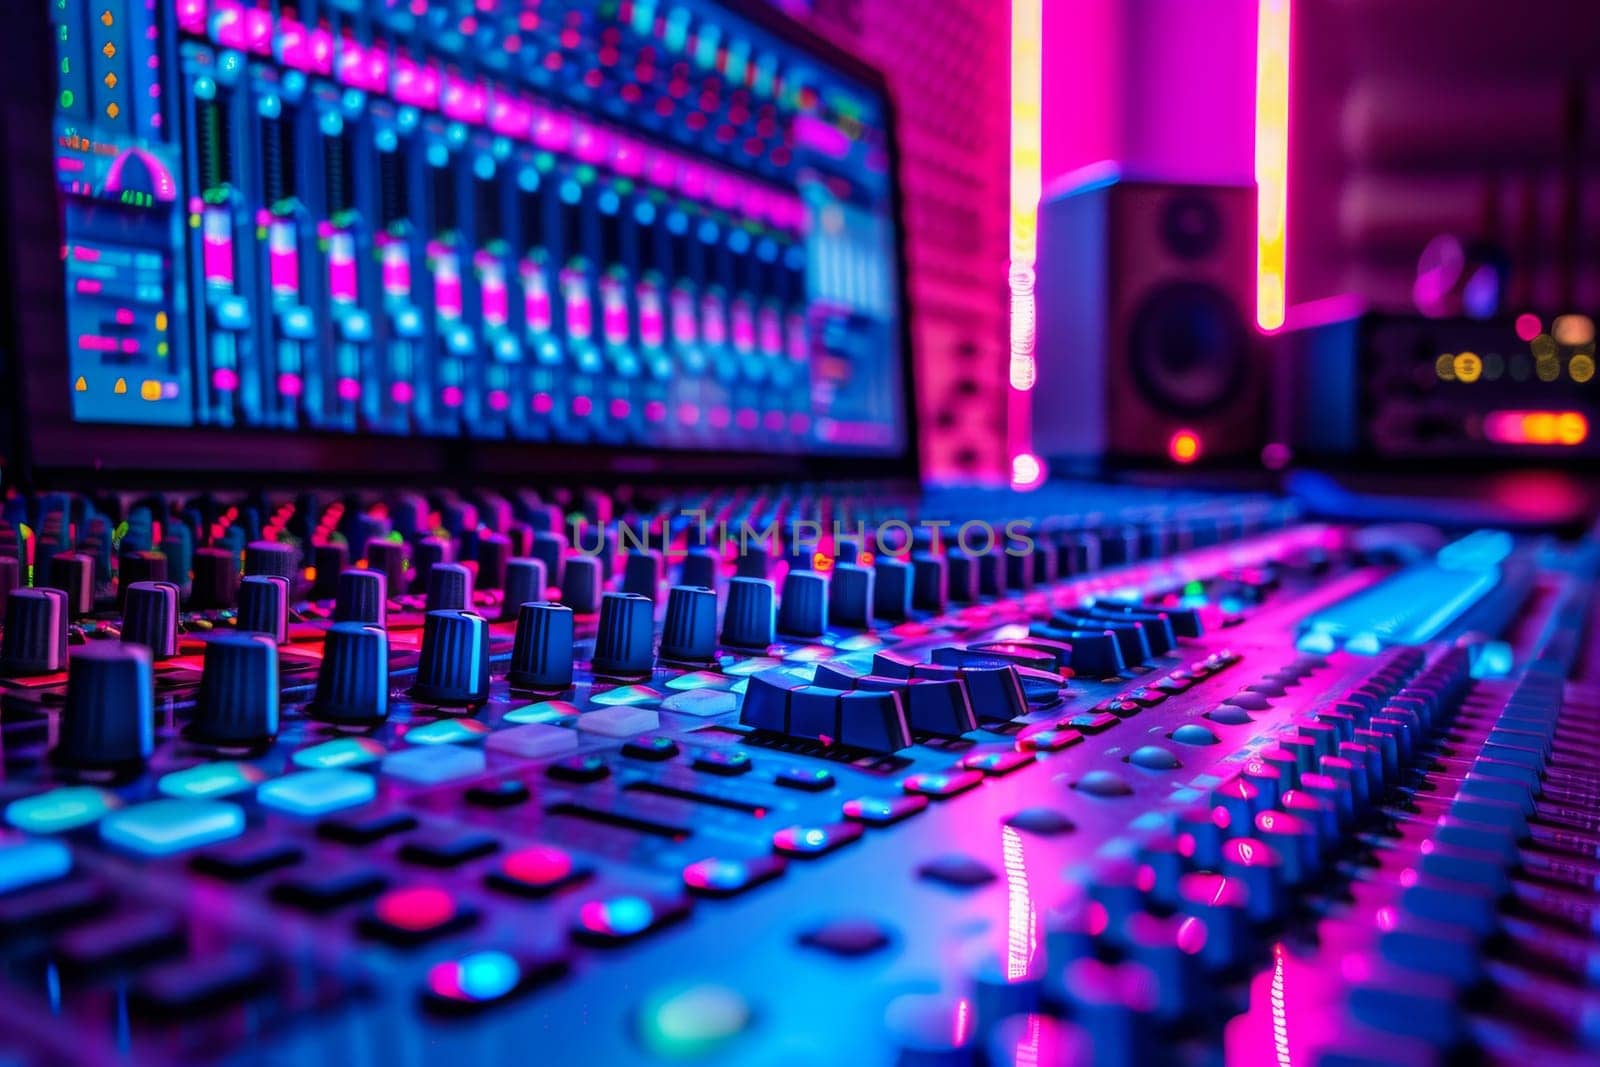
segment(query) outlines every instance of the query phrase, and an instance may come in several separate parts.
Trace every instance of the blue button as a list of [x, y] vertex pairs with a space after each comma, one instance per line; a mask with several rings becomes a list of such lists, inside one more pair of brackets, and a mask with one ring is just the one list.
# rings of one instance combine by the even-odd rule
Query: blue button
[[167, 796], [178, 798], [217, 798], [245, 791], [263, 780], [265, 774], [253, 766], [236, 762], [226, 761], [216, 763], [202, 764], [164, 775], [157, 782], [158, 791]]
[[374, 799], [377, 781], [370, 775], [355, 771], [331, 768], [298, 772], [263, 784], [256, 793], [260, 804], [296, 815], [317, 816], [366, 803]]
[[439, 719], [410, 729], [403, 734], [403, 739], [411, 744], [424, 745], [438, 745], [474, 741], [480, 739], [489, 732], [489, 728], [473, 719]]
[[55, 833], [70, 830], [93, 823], [115, 808], [119, 802], [113, 794], [95, 788], [78, 786], [61, 788], [12, 802], [6, 809], [6, 820], [10, 825], [32, 833]]
[[625, 685], [592, 695], [591, 699], [593, 703], [604, 706], [634, 706], [658, 703], [662, 697], [660, 692], [648, 686], [640, 685]]
[[449, 745], [409, 749], [386, 757], [381, 764], [383, 773], [421, 784], [436, 784], [482, 773], [487, 765], [484, 753], [476, 748], [465, 748]]
[[233, 838], [241, 834], [246, 823], [243, 810], [231, 802], [207, 800], [163, 799], [140, 804], [111, 814], [102, 821], [99, 832], [107, 843], [150, 856], [162, 856]]
[[386, 750], [380, 743], [367, 738], [340, 738], [305, 748], [295, 753], [291, 759], [296, 765], [311, 769], [318, 769], [356, 766], [372, 762], [383, 756]]
[[56, 840], [16, 840], [0, 842], [0, 894], [62, 877], [70, 871], [72, 864], [71, 854], [67, 846]]

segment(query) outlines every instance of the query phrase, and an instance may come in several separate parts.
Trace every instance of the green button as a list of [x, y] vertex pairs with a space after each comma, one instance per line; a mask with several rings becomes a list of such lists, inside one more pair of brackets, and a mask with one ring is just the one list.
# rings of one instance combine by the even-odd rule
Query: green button
[[221, 762], [210, 764], [202, 764], [179, 771], [172, 772], [159, 779], [157, 785], [158, 791], [167, 796], [178, 798], [213, 798], [227, 796], [250, 789], [265, 778], [265, 774], [254, 766], [235, 762]]
[[42, 834], [63, 832], [94, 823], [120, 804], [115, 795], [100, 789], [79, 786], [61, 788], [12, 802], [6, 809], [5, 817], [9, 824], [25, 831]]
[[639, 1035], [648, 1052], [666, 1059], [696, 1059], [712, 1053], [720, 1045], [739, 1034], [750, 1023], [751, 1011], [748, 1002], [738, 992], [723, 986], [703, 984], [673, 987], [652, 995], [641, 1005]]
[[386, 751], [382, 745], [368, 738], [342, 738], [329, 741], [300, 750], [293, 755], [292, 760], [298, 766], [314, 769], [322, 769], [355, 766], [372, 762], [382, 757]]

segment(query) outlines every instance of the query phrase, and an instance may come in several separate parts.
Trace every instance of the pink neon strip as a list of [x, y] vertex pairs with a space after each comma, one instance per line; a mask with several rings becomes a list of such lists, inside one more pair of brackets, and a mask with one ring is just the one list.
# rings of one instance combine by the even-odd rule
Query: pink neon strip
[[395, 58], [391, 92], [400, 103], [434, 110], [438, 110], [441, 80], [438, 69], [430, 64], [420, 64], [406, 57], [400, 56]]
[[793, 134], [796, 145], [821, 153], [835, 159], [842, 159], [849, 155], [851, 143], [849, 137], [835, 127], [810, 115], [801, 114], [796, 117], [793, 124]]
[[101, 251], [97, 249], [81, 245], [73, 247], [73, 258], [83, 262], [98, 262], [101, 258]]
[[480, 82], [473, 82], [447, 75], [442, 98], [442, 110], [445, 115], [456, 120], [483, 125], [488, 112], [488, 89]]

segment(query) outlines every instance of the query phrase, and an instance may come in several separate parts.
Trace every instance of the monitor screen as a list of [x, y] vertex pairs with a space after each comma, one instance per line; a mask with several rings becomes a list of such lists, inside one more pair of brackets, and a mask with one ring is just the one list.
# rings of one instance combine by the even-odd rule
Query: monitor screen
[[890, 456], [908, 449], [899, 250], [889, 103], [878, 79], [805, 46], [778, 24], [699, 0], [39, 0], [52, 12], [57, 76], [54, 170], [61, 191], [66, 355], [57, 383], [73, 426], [405, 437], [797, 455]]

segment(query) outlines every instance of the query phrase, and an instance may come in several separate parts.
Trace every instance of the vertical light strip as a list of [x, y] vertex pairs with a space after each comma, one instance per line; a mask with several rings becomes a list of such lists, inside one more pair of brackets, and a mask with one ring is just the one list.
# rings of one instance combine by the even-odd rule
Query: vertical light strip
[[1257, 260], [1257, 322], [1262, 330], [1273, 331], [1284, 324], [1286, 301], [1287, 193], [1290, 37], [1290, 0], [1258, 0], [1255, 148], [1254, 167], [1258, 199]]
[[1035, 345], [1035, 270], [1038, 212], [1041, 190], [1042, 7], [1042, 0], [1013, 0], [1011, 11], [1011, 82], [1009, 272], [1010, 289], [1008, 435], [1012, 483], [1020, 487], [1036, 484], [1044, 476], [1039, 463], [1031, 453], [1031, 392], [1036, 380]]

